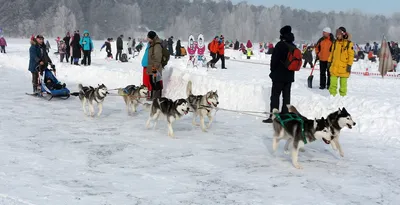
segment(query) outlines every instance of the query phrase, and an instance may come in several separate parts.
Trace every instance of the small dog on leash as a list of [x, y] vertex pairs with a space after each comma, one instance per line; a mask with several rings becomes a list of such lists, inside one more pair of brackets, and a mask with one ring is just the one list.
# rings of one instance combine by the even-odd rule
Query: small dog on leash
[[150, 114], [149, 118], [146, 123], [146, 128], [149, 128], [151, 120], [155, 121], [154, 122], [154, 126], [153, 127], [155, 128], [158, 119], [161, 114], [165, 116], [167, 118], [168, 126], [168, 136], [172, 138], [174, 137], [174, 131], [173, 133], [172, 123], [188, 113], [189, 111], [189, 107], [188, 102], [184, 99], [179, 99], [175, 101], [172, 100], [164, 97], [160, 98], [158, 98], [154, 99], [150, 109]]
[[190, 80], [187, 85], [187, 91], [186, 89], [187, 97], [187, 101], [189, 104], [190, 110], [193, 111], [193, 117], [192, 124], [194, 125], [198, 125], [196, 122], [196, 117], [200, 115], [200, 125], [203, 132], [206, 132], [206, 128], [205, 124], [204, 119], [207, 116], [209, 120], [209, 124], [208, 122], [207, 128], [209, 128], [213, 120], [213, 118], [211, 112], [213, 110], [217, 107], [219, 103], [218, 100], [218, 95], [217, 91], [210, 91], [205, 94], [206, 95], [193, 95], [192, 90], [192, 83]]
[[95, 114], [94, 105], [93, 107], [94, 102], [96, 102], [99, 110], [96, 116], [100, 116], [102, 112], [103, 108], [103, 104], [104, 100], [108, 93], [108, 89], [107, 88], [104, 84], [98, 85], [98, 87], [94, 88], [91, 86], [84, 86], [81, 84], [78, 85], [79, 91], [79, 93], [71, 93], [71, 95], [78, 96], [82, 104], [83, 110], [85, 115], [86, 114], [87, 116], [86, 105], [87, 103], [89, 106], [89, 116], [94, 116]]
[[122, 96], [126, 105], [127, 111], [128, 111], [128, 115], [132, 115], [130, 114], [133, 113], [137, 112], [137, 107], [139, 104], [143, 104], [142, 100], [140, 99], [144, 99], [147, 98], [148, 89], [145, 85], [137, 86], [133, 85], [129, 85], [124, 88], [122, 88], [118, 89], [118, 95]]
[[302, 169], [302, 166], [298, 162], [298, 157], [299, 149], [303, 147], [306, 144], [314, 141], [318, 139], [322, 139], [325, 143], [329, 144], [332, 138], [332, 131], [328, 123], [324, 118], [312, 120], [308, 119], [301, 115], [294, 113], [289, 112], [288, 114], [280, 114], [278, 110], [274, 108], [272, 117], [273, 123], [274, 134], [272, 147], [274, 152], [275, 152], [278, 146], [279, 141], [283, 139], [287, 140], [285, 147], [285, 149], [288, 149], [289, 145], [292, 145], [291, 155], [293, 166], [298, 169]]

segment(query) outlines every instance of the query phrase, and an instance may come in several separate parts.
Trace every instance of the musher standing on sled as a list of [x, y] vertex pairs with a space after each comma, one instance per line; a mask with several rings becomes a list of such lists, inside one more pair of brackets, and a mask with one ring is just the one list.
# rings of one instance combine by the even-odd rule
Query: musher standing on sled
[[33, 93], [36, 94], [40, 93], [40, 89], [38, 89], [39, 85], [39, 72], [43, 72], [48, 65], [50, 64], [53, 69], [56, 67], [53, 65], [51, 60], [48, 55], [45, 44], [43, 43], [44, 39], [45, 38], [41, 35], [37, 35], [36, 39], [31, 40], [31, 46], [29, 50], [30, 56], [29, 66], [28, 70], [32, 73], [32, 75]]

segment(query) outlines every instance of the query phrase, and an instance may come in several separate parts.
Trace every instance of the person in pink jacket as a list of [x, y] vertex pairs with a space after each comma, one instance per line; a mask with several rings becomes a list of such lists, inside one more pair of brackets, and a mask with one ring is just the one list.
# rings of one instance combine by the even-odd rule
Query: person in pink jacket
[[5, 38], [2, 36], [0, 38], [0, 47], [1, 53], [6, 53], [5, 48], [7, 45]]

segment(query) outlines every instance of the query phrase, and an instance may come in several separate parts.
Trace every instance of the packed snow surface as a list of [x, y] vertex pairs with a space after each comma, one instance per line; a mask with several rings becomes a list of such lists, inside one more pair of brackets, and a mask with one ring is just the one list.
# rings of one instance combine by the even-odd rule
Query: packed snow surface
[[[319, 70], [314, 72], [314, 89], [307, 88], [307, 79], [311, 69], [303, 69], [296, 73], [296, 81], [292, 86], [292, 104], [309, 118], [325, 116], [343, 106], [351, 113], [357, 124], [352, 130], [345, 128], [339, 138], [345, 153], [343, 158], [329, 146], [321, 142], [307, 144], [304, 152], [299, 153], [299, 161], [305, 169], [299, 171], [292, 166], [290, 156], [283, 153], [283, 143], [276, 153], [272, 153], [272, 125], [261, 123], [262, 117], [248, 116], [233, 112], [218, 111], [214, 122], [207, 133], [203, 133], [200, 128], [191, 124], [191, 114], [174, 123], [175, 139], [167, 137], [167, 124], [162, 118], [155, 129], [144, 129], [149, 114], [141, 108], [135, 116], [128, 116], [123, 100], [114, 92], [105, 99], [103, 115], [93, 118], [84, 116], [80, 102], [75, 96], [65, 100], [56, 99], [49, 101], [24, 95], [32, 90], [31, 75], [28, 71], [29, 41], [25, 39], [8, 39], [7, 55], [0, 55], [0, 142], [0, 204], [34, 205], [77, 204], [102, 204], [106, 205], [125, 204], [339, 204], [398, 204], [400, 200], [400, 178], [398, 174], [400, 150], [400, 95], [397, 88], [400, 82], [398, 78], [352, 75], [348, 82], [348, 97], [330, 97], [327, 90], [319, 90]], [[269, 111], [269, 100], [271, 85], [269, 74], [269, 55], [257, 54], [249, 61], [236, 51], [226, 51], [231, 60], [226, 60], [227, 70], [187, 67], [187, 57], [180, 59], [172, 58], [164, 72], [164, 96], [174, 99], [186, 97], [186, 85], [189, 80], [193, 81], [193, 93], [204, 94], [210, 90], [218, 90], [221, 108], [236, 110]], [[92, 56], [92, 65], [88, 67], [59, 63], [55, 54], [50, 57], [56, 62], [58, 79], [66, 83], [70, 91], [77, 91], [78, 83], [95, 86], [103, 82], [109, 89], [124, 87], [131, 84], [139, 85], [142, 81], [141, 54], [127, 63], [105, 60], [105, 52], [99, 52], [102, 42], [95, 42], [95, 51]], [[364, 71], [367, 65], [372, 73], [377, 71], [377, 64], [361, 61], [354, 64], [353, 70]]]

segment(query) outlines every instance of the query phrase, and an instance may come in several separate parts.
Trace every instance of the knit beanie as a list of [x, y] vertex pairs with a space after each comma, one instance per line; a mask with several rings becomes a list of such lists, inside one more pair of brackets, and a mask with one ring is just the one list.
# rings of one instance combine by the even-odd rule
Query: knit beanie
[[147, 37], [153, 40], [157, 35], [154, 31], [150, 31], [150, 33], [149, 31]]

